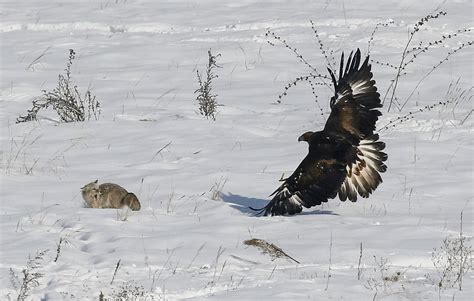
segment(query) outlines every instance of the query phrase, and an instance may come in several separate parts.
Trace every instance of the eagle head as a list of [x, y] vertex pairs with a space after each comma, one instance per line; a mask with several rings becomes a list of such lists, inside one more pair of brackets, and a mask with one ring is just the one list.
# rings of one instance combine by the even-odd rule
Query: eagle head
[[306, 132], [299, 137], [298, 139], [299, 143], [300, 141], [304, 141], [309, 142], [310, 138], [313, 134], [315, 132], [309, 131], [307, 132]]

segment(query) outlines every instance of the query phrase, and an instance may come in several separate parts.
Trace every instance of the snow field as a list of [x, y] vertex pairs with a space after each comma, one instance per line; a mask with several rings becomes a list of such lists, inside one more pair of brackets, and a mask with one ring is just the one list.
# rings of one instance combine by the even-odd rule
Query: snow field
[[[78, 1], [73, 3], [18, 2], [1, 4], [1, 60], [2, 78], [0, 114], [2, 149], [0, 227], [0, 299], [13, 300], [17, 298], [10, 269], [21, 279], [28, 257], [49, 249], [41, 262], [39, 284], [28, 292], [30, 300], [97, 300], [101, 291], [107, 299], [126, 292], [129, 299], [146, 300], [214, 299], [219, 300], [334, 300], [469, 300], [473, 292], [472, 271], [465, 275], [462, 292], [453, 287], [439, 291], [435, 284], [438, 274], [431, 259], [433, 249], [441, 246], [444, 238], [459, 236], [460, 215], [463, 211], [463, 234], [472, 237], [472, 97], [472, 46], [461, 50], [422, 81], [405, 108], [388, 112], [386, 102], [378, 128], [409, 112], [444, 99], [450, 84], [459, 80], [457, 86], [471, 97], [457, 104], [426, 110], [400, 125], [380, 132], [381, 140], [387, 142], [388, 170], [383, 176], [384, 183], [369, 198], [346, 204], [335, 200], [292, 217], [255, 217], [247, 207], [263, 206], [283, 174], [290, 174], [307, 152], [306, 145], [296, 141], [301, 132], [323, 128], [324, 121], [308, 84], [291, 88], [281, 104], [275, 103], [287, 82], [311, 71], [283, 46], [271, 47], [265, 34], [268, 28], [288, 40], [324, 75], [326, 64], [308, 20], [313, 20], [326, 47], [334, 51], [336, 62], [340, 54], [360, 47], [363, 54], [376, 23], [394, 20], [392, 25], [377, 30], [371, 49], [372, 59], [397, 64], [406, 42], [409, 27], [438, 6], [449, 15], [428, 22], [413, 42], [429, 41], [462, 28], [472, 28], [471, 1], [415, 3], [411, 1], [370, 2], [268, 2], [249, 1], [224, 4], [220, 2], [166, 2], [118, 1], [95, 3]], [[24, 114], [42, 90], [55, 88], [58, 74], [63, 72], [70, 47], [78, 54], [73, 66], [73, 79], [81, 91], [90, 86], [103, 107], [100, 120], [77, 123], [57, 123], [53, 112], [42, 112], [38, 122], [15, 124], [16, 116]], [[142, 204], [142, 211], [84, 208], [79, 188], [94, 180], [118, 183], [137, 195]], [[195, 102], [196, 70], [204, 70], [209, 49], [220, 54], [214, 90], [221, 105], [215, 122], [199, 117]], [[403, 102], [425, 74], [459, 44], [473, 39], [469, 31], [438, 46], [415, 61], [400, 80], [396, 98]], [[275, 244], [302, 264], [281, 258], [275, 260], [242, 242], [255, 237]], [[395, 73], [393, 69], [373, 63], [373, 72], [379, 91], [384, 95]], [[317, 85], [318, 100], [327, 118], [330, 89]], [[221, 191], [219, 201], [210, 197], [216, 188]]]

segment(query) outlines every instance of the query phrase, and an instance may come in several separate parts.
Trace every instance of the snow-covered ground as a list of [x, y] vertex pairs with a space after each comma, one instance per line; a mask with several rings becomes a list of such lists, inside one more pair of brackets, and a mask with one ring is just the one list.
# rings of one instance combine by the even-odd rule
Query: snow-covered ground
[[[425, 106], [459, 97], [459, 102], [427, 110], [396, 126], [380, 131], [381, 140], [387, 142], [388, 170], [383, 176], [384, 183], [368, 198], [351, 204], [335, 200], [292, 217], [255, 217], [247, 206], [263, 206], [279, 183], [280, 176], [291, 173], [307, 152], [307, 145], [296, 141], [304, 131], [321, 129], [325, 122], [308, 84], [303, 83], [290, 89], [280, 105], [275, 103], [287, 83], [312, 71], [289, 50], [264, 34], [269, 29], [282, 37], [323, 74], [327, 64], [310, 24], [312, 20], [326, 49], [331, 49], [330, 60], [359, 47], [366, 54], [372, 32], [379, 21], [392, 24], [377, 28], [370, 50], [372, 60], [398, 65], [414, 23], [439, 9], [448, 15], [426, 22], [415, 36], [411, 46], [433, 41], [462, 29], [472, 29], [472, 1], [253, 1], [142, 1], [120, 0], [90, 2], [14, 1], [0, 3], [1, 81], [0, 120], [2, 149], [0, 207], [0, 300], [17, 300], [29, 256], [48, 250], [30, 273], [38, 272], [37, 283], [30, 283], [25, 294], [33, 300], [98, 300], [101, 292], [106, 299], [124, 297], [140, 300], [214, 299], [219, 300], [470, 300], [473, 294], [473, 271], [464, 275], [462, 289], [436, 287], [441, 278], [431, 259], [434, 248], [439, 252], [445, 238], [458, 239], [463, 212], [463, 234], [470, 249], [473, 232], [473, 154], [472, 118], [473, 46], [462, 48], [435, 69], [431, 70], [450, 53], [473, 38], [469, 30], [433, 46], [407, 67], [407, 74], [400, 77], [396, 95], [401, 104], [414, 92], [401, 112], [395, 105], [389, 112], [387, 99], [378, 127]], [[75, 123], [59, 123], [53, 111], [40, 112], [39, 121], [15, 124], [16, 117], [25, 114], [33, 99], [56, 87], [58, 74], [63, 74], [70, 47], [77, 53], [71, 75], [80, 92], [90, 87], [102, 105], [101, 119]], [[95, 180], [120, 184], [137, 195], [142, 203], [142, 211], [85, 208], [80, 192], [81, 186]], [[194, 92], [198, 87], [195, 70], [205, 71], [208, 50], [220, 55], [213, 88], [220, 106], [216, 121], [200, 118]], [[273, 243], [301, 263], [273, 258], [242, 242], [255, 237]], [[396, 73], [393, 68], [374, 63], [372, 72], [383, 97]], [[315, 92], [327, 118], [331, 89], [317, 84]], [[218, 200], [211, 199], [217, 187], [221, 194]], [[451, 84], [451, 99], [446, 95]]]

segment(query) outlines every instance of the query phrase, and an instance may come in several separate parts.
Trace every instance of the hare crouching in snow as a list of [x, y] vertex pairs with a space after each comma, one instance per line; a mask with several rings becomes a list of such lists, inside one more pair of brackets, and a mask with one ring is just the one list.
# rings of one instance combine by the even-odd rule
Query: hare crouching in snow
[[139, 201], [135, 194], [129, 192], [122, 187], [116, 184], [110, 183], [104, 183], [99, 185], [97, 180], [90, 183], [81, 188], [83, 198], [88, 206], [88, 207], [93, 208], [121, 208], [126, 205], [131, 209], [135, 211], [140, 210], [141, 206]]

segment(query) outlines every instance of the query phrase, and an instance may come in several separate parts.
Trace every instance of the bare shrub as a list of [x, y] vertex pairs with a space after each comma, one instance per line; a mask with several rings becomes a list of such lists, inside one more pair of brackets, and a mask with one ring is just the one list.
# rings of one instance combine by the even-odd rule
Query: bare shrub
[[[423, 81], [431, 75], [439, 66], [443, 64], [460, 51], [473, 45], [474, 41], [462, 41], [462, 36], [466, 35], [473, 30], [469, 28], [459, 29], [450, 33], [441, 35], [440, 37], [433, 40], [420, 40], [417, 44], [415, 38], [425, 24], [446, 15], [445, 11], [440, 11], [435, 13], [427, 15], [414, 24], [409, 31], [408, 39], [402, 52], [398, 63], [382, 62], [377, 60], [371, 59], [371, 63], [378, 64], [390, 68], [395, 71], [394, 76], [389, 85], [382, 99], [383, 103], [388, 99], [388, 112], [395, 106], [400, 111], [403, 109], [418, 89]], [[330, 78], [309, 62], [309, 60], [296, 48], [292, 46], [283, 37], [271, 30], [266, 31], [267, 43], [273, 46], [281, 45], [292, 52], [300, 62], [306, 66], [310, 71], [306, 74], [298, 77], [286, 84], [282, 93], [278, 95], [277, 103], [281, 103], [283, 99], [291, 88], [303, 83], [309, 84], [320, 112], [320, 115], [324, 117], [323, 107], [319, 104], [316, 89], [319, 86], [325, 86], [330, 88]], [[407, 98], [400, 102], [396, 93], [400, 83], [400, 79], [407, 75], [407, 69], [420, 57], [450, 40], [455, 41], [458, 45], [440, 58], [433, 58], [435, 63], [418, 80], [414, 80], [415, 86], [408, 94]], [[334, 71], [336, 64], [334, 58], [334, 52], [326, 48], [313, 22], [310, 23], [321, 53], [325, 59], [327, 68]], [[377, 23], [369, 38], [368, 43], [367, 54], [369, 55], [374, 41], [376, 32], [381, 28], [389, 27], [395, 21], [390, 20]]]
[[100, 115], [100, 104], [96, 99], [96, 98], [88, 88], [83, 95], [78, 91], [77, 86], [72, 83], [71, 70], [72, 65], [75, 58], [75, 53], [73, 49], [69, 49], [69, 56], [65, 71], [65, 75], [60, 74], [58, 77], [58, 86], [51, 91], [42, 90], [43, 95], [37, 98], [32, 101], [33, 107], [28, 110], [26, 115], [18, 117], [16, 122], [19, 123], [37, 120], [37, 115], [40, 110], [51, 108], [57, 113], [61, 122], [73, 122], [91, 120], [93, 117], [96, 121]]
[[462, 290], [464, 276], [472, 269], [472, 248], [469, 244], [470, 239], [464, 236], [463, 231], [463, 215], [461, 211], [460, 228], [459, 237], [446, 237], [443, 241], [442, 245], [439, 249], [435, 248], [432, 253], [432, 261], [437, 271], [439, 280], [437, 281], [437, 285], [440, 290], [451, 287], [456, 287], [460, 290]]
[[[416, 60], [438, 46], [463, 34], [472, 31], [468, 28], [464, 29], [459, 29], [449, 34], [445, 34], [435, 40], [421, 41], [415, 45], [415, 36], [419, 33], [421, 28], [431, 21], [442, 17], [448, 14], [444, 11], [439, 11], [435, 13], [426, 15], [413, 25], [409, 32], [407, 41], [400, 57], [400, 62], [396, 64], [371, 60], [371, 62], [375, 63], [391, 68], [395, 70], [395, 74], [383, 97], [382, 102], [389, 101], [387, 111], [390, 111], [395, 105], [400, 112], [406, 105], [424, 80], [441, 65], [447, 61], [453, 55], [465, 48], [473, 45], [473, 41], [462, 42], [457, 40], [458, 46], [454, 49], [450, 51], [441, 59], [435, 59], [436, 63], [420, 78], [415, 86], [404, 101], [399, 101], [396, 92], [401, 78], [407, 75], [406, 69]], [[375, 29], [369, 41], [369, 51], [370, 49], [370, 44], [374, 39]], [[377, 23], [376, 30], [379, 25]]]
[[[291, 51], [302, 64], [309, 68], [310, 72], [304, 75], [298, 77], [286, 84], [282, 93], [280, 93], [276, 102], [281, 103], [283, 99], [287, 95], [290, 88], [296, 86], [301, 83], [306, 83], [310, 86], [316, 103], [320, 111], [320, 115], [324, 117], [324, 112], [322, 107], [319, 103], [316, 91], [316, 86], [325, 86], [330, 87], [330, 76], [323, 74], [302, 55], [297, 48], [291, 46], [288, 42], [275, 32], [268, 30], [265, 35], [267, 39], [267, 43], [272, 46], [279, 44]], [[321, 54], [325, 57], [327, 65], [326, 67], [333, 71], [334, 71], [335, 59], [332, 51], [328, 50], [325, 46], [313, 22], [310, 21], [314, 35], [317, 40]]]
[[[386, 291], [390, 289], [392, 285], [396, 283], [401, 282], [405, 276], [405, 272], [392, 266], [388, 258], [373, 256], [374, 261], [373, 272], [371, 276], [367, 280], [365, 285], [364, 285], [366, 289], [372, 290], [376, 291], [376, 295], [380, 291]], [[403, 289], [403, 285], [401, 288]]]
[[470, 115], [470, 113], [466, 116], [461, 118], [461, 116], [456, 116], [456, 109], [462, 106], [471, 106], [471, 101], [473, 97], [473, 93], [474, 85], [468, 88], [464, 88], [459, 85], [460, 79], [457, 80], [450, 83], [446, 94], [442, 100], [439, 100], [409, 112], [392, 120], [380, 128], [380, 132], [395, 128], [401, 124], [406, 122], [415, 118], [415, 115], [425, 112], [435, 110], [443, 111], [447, 111], [451, 114], [454, 119], [460, 118], [460, 124], [463, 124]]
[[212, 81], [219, 76], [214, 73], [214, 68], [220, 68], [221, 66], [217, 65], [216, 59], [221, 56], [221, 54], [213, 55], [209, 49], [208, 54], [208, 64], [206, 70], [205, 79], [198, 70], [196, 70], [199, 87], [194, 93], [197, 94], [197, 100], [199, 107], [199, 111], [201, 115], [208, 119], [211, 118], [214, 120], [216, 119], [217, 109], [218, 104], [216, 100], [217, 94], [213, 94], [212, 88]]
[[12, 285], [14, 289], [18, 291], [18, 295], [17, 300], [25, 300], [30, 294], [32, 290], [40, 285], [39, 280], [43, 277], [42, 273], [37, 271], [42, 267], [42, 261], [44, 256], [49, 250], [45, 250], [37, 253], [33, 258], [29, 257], [26, 266], [22, 271], [22, 278], [19, 277], [11, 267], [10, 270], [10, 280]]

